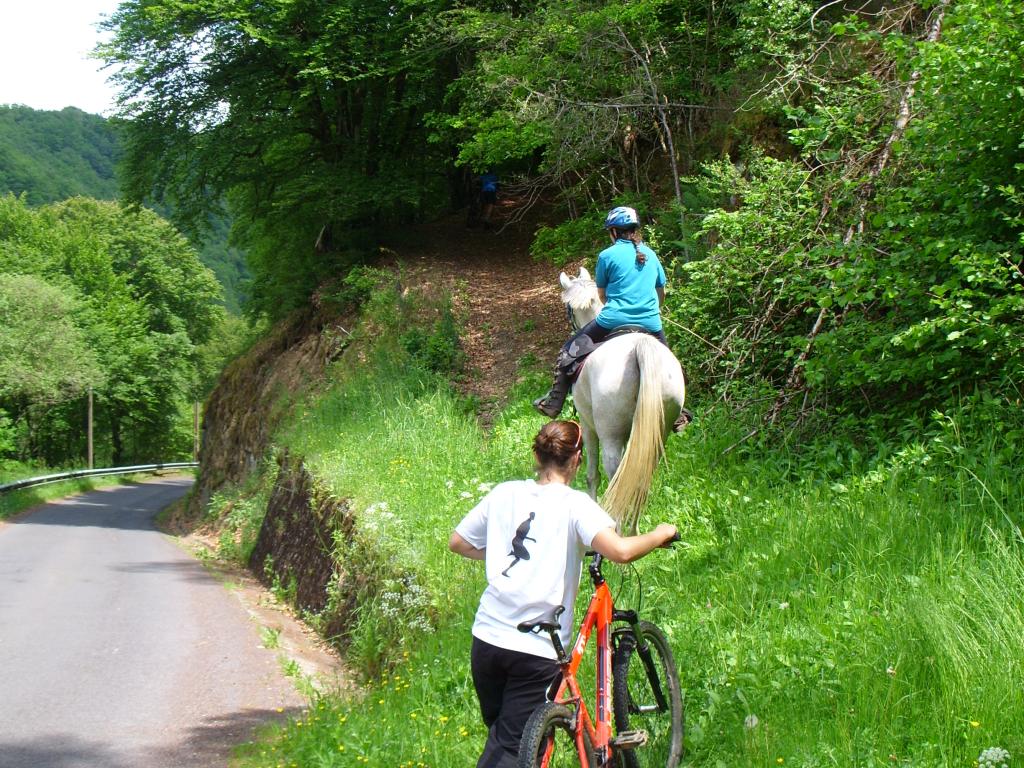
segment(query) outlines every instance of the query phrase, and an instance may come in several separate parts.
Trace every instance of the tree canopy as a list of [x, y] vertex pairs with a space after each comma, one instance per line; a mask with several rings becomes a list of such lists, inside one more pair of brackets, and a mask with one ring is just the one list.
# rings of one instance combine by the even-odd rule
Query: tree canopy
[[77, 303], [67, 292], [34, 276], [0, 273], [0, 326], [5, 330], [0, 339], [0, 402], [51, 405], [80, 395], [87, 386], [99, 385], [103, 379], [95, 354], [88, 346], [83, 332], [73, 321]]
[[253, 295], [258, 309], [274, 313], [297, 305], [342, 262], [361, 230], [440, 210], [448, 203], [444, 150], [428, 148], [424, 117], [443, 100], [449, 71], [457, 64], [449, 46], [430, 38], [431, 26], [446, 6], [444, 2], [372, 3], [299, 1], [273, 4], [219, 0], [197, 3], [174, 0], [128, 0], [106, 24], [115, 36], [102, 50], [109, 62], [119, 64], [122, 116], [130, 122], [126, 147], [128, 194], [136, 200], [168, 201], [184, 223], [201, 225], [210, 197], [226, 196], [238, 219], [235, 236], [247, 250], [254, 273]]
[[4, 329], [0, 370], [0, 408], [21, 427], [17, 453], [26, 458], [43, 458], [52, 465], [82, 456], [84, 387], [95, 387], [101, 455], [112, 461], [164, 459], [192, 443], [180, 431], [180, 410], [199, 395], [198, 349], [221, 320], [220, 290], [211, 272], [201, 264], [194, 250], [171, 224], [146, 209], [127, 209], [115, 203], [78, 198], [32, 210], [22, 198], [0, 197], [0, 308]]
[[[41, 111], [22, 106], [0, 106], [0, 194], [10, 192], [18, 196], [24, 194], [26, 202], [35, 205], [59, 202], [77, 195], [101, 200], [117, 200], [120, 196], [118, 169], [121, 158], [121, 131], [115, 122], [71, 108], [58, 111]], [[239, 312], [246, 293], [247, 269], [242, 252], [228, 245], [229, 222], [223, 217], [208, 214], [208, 230], [199, 247], [200, 260], [213, 270], [224, 289], [224, 302], [230, 311]]]

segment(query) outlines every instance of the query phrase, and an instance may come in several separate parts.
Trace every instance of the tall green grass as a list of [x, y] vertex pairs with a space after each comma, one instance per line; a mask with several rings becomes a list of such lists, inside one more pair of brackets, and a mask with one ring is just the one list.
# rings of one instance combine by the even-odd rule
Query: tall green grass
[[[697, 766], [955, 766], [972, 764], [985, 747], [1003, 746], [1017, 762], [1024, 751], [1024, 652], [1023, 488], [1017, 465], [1023, 442], [1020, 417], [1004, 404], [977, 402], [909, 429], [901, 441], [877, 439], [871, 451], [829, 436], [797, 449], [750, 446], [724, 453], [746, 432], [725, 413], [698, 410], [698, 422], [669, 441], [665, 465], [658, 472], [641, 529], [666, 519], [678, 525], [686, 542], [672, 551], [655, 553], [612, 580], [621, 602], [638, 605], [669, 634], [685, 685], [688, 723], [686, 764]], [[299, 454], [333, 493], [352, 501], [360, 547], [338, 541], [342, 571], [359, 566], [344, 559], [376, 552], [374, 567], [386, 583], [355, 608], [349, 659], [365, 675], [358, 693], [315, 700], [308, 714], [243, 750], [242, 766], [471, 766], [485, 738], [468, 673], [470, 626], [483, 583], [482, 568], [446, 551], [451, 529], [494, 482], [530, 475], [529, 442], [541, 422], [530, 410], [528, 393], [542, 383], [528, 376], [488, 434], [480, 430], [471, 411], [438, 376], [412, 364], [386, 344], [360, 368], [333, 371], [334, 385], [301, 406], [278, 442]]]
[[467, 406], [433, 374], [388, 370], [378, 376], [363, 374], [344, 376], [344, 386], [333, 389], [303, 411], [301, 423], [284, 437], [290, 449], [303, 456], [307, 466], [336, 497], [348, 499], [359, 520], [352, 541], [336, 540], [338, 559], [363, 558], [348, 571], [373, 575], [382, 585], [358, 606], [350, 631], [348, 652], [360, 668], [376, 672], [387, 666], [395, 650], [407, 651], [421, 642], [420, 636], [471, 608], [481, 587], [474, 568], [447, 552], [447, 536], [464, 513], [498, 481], [529, 475], [532, 467], [528, 440], [520, 439], [536, 425], [528, 404], [505, 413], [489, 436], [481, 432]]
[[[967, 411], [952, 419], [940, 416], [921, 439], [890, 452], [886, 459], [830, 476], [814, 472], [814, 445], [798, 459], [809, 464], [802, 473], [792, 473], [793, 456], [761, 451], [723, 462], [719, 455], [727, 428], [692, 432], [672, 447], [652, 505], [653, 516], [674, 512], [691, 544], [672, 577], [651, 587], [661, 607], [670, 606], [661, 618], [683, 663], [689, 699], [691, 756], [696, 765], [736, 764], [963, 765], [995, 742], [1021, 752], [1019, 728], [1024, 708], [1020, 653], [1011, 650], [1021, 635], [1020, 526], [1023, 516], [1019, 479], [1002, 438], [982, 413]], [[980, 422], [962, 431], [977, 416]]]

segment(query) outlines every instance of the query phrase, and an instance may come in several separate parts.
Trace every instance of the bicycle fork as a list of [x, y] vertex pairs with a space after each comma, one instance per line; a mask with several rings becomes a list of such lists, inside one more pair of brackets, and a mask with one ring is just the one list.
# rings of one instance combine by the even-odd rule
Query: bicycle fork
[[639, 618], [635, 610], [620, 610], [616, 609], [613, 613], [613, 620], [627, 622], [635, 642], [635, 647], [644, 667], [651, 689], [654, 695], [658, 711], [664, 711], [668, 709], [668, 700], [662, 688], [661, 676], [659, 674], [649, 645], [639, 628]]

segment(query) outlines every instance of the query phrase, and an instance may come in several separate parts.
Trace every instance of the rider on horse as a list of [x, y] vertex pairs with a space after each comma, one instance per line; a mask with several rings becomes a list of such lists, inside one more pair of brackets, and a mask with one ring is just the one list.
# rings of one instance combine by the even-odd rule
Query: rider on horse
[[649, 333], [667, 345], [660, 317], [660, 305], [664, 298], [665, 272], [654, 251], [642, 243], [637, 213], [632, 207], [615, 207], [607, 214], [604, 225], [613, 243], [598, 255], [595, 279], [601, 300], [605, 303], [597, 317], [578, 330], [564, 345], [557, 358], [554, 383], [547, 395], [534, 401], [533, 406], [546, 417], [555, 418], [560, 413], [571, 384], [571, 371], [581, 356], [622, 326], [629, 326]]

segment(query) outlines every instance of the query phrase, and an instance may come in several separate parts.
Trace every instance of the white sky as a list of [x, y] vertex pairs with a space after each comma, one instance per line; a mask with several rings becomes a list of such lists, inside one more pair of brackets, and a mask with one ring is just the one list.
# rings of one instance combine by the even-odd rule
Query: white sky
[[70, 105], [87, 112], [110, 116], [116, 92], [106, 81], [109, 70], [99, 71], [102, 63], [87, 57], [101, 38], [96, 26], [102, 17], [111, 15], [119, 5], [118, 0], [0, 0], [0, 104], [21, 104], [43, 110], [59, 110]]

